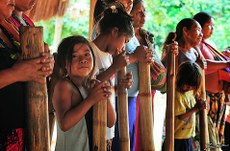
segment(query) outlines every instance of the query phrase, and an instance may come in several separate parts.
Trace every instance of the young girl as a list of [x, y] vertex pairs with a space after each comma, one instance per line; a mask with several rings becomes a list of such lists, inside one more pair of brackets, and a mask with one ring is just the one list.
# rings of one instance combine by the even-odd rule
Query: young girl
[[[124, 67], [129, 64], [129, 56], [127, 56], [122, 48], [124, 47], [125, 43], [127, 43], [134, 33], [131, 20], [131, 16], [128, 15], [123, 8], [120, 3], [114, 3], [106, 9], [103, 14], [98, 24], [99, 30], [100, 30], [98, 35], [91, 43], [91, 45], [95, 54], [96, 60], [95, 70], [94, 74], [97, 75], [97, 79], [102, 80], [100, 81], [105, 81], [109, 80], [112, 85], [112, 94], [110, 98], [111, 104], [112, 102], [114, 109], [115, 107], [115, 75], [118, 71]], [[120, 80], [119, 83], [122, 82], [126, 88], [130, 88], [132, 84], [132, 75], [129, 71], [121, 82]], [[114, 127], [107, 130], [108, 149], [111, 149], [111, 141], [114, 136]]]
[[[58, 125], [57, 142], [56, 147], [56, 151], [71, 151], [73, 150], [86, 151], [90, 150], [92, 135], [92, 106], [102, 100], [105, 100], [109, 98], [111, 94], [111, 88], [108, 82], [97, 82], [93, 87], [90, 81], [95, 64], [94, 55], [91, 47], [88, 42], [84, 37], [80, 36], [71, 36], [64, 39], [59, 46], [58, 51], [56, 65], [60, 66], [60, 73], [62, 73], [59, 78], [55, 86], [53, 96], [53, 104], [56, 111]], [[108, 120], [107, 126], [110, 127], [114, 125], [115, 121], [114, 112], [111, 106], [110, 102], [108, 102]]]
[[179, 66], [178, 71], [176, 78], [176, 90], [174, 111], [175, 113], [175, 124], [174, 129], [175, 127], [174, 134], [175, 139], [174, 150], [177, 151], [193, 151], [193, 148], [192, 139], [195, 135], [195, 113], [206, 108], [206, 102], [200, 99], [196, 100], [195, 96], [197, 92], [200, 87], [202, 77], [202, 73], [201, 69], [198, 64], [191, 62], [184, 62]]

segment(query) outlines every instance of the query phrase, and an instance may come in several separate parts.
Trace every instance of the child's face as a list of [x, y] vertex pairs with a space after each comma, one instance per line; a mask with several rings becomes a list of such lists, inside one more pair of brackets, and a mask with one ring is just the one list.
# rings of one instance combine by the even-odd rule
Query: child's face
[[84, 44], [80, 43], [82, 44], [76, 44], [74, 47], [73, 56], [72, 60], [71, 71], [69, 70], [69, 66], [66, 67], [69, 75], [80, 77], [84, 77], [88, 76], [91, 72], [93, 68], [93, 57], [92, 53], [87, 45], [88, 44]]
[[182, 88], [184, 92], [191, 91], [189, 90], [194, 90], [196, 88], [194, 86], [190, 86], [186, 84], [184, 84]]
[[115, 40], [112, 40], [110, 52], [109, 53], [113, 55], [116, 54], [118, 54], [117, 51], [121, 51], [124, 47], [127, 42], [129, 42], [130, 38], [130, 36], [123, 34], [119, 35], [118, 36], [113, 39]]

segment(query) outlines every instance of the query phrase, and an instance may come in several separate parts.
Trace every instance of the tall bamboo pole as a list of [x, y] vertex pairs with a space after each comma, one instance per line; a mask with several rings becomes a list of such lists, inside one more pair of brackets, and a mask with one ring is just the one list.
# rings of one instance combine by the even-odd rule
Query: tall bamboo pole
[[111, 101], [109, 100], [103, 100], [94, 105], [93, 110], [93, 151], [106, 151], [106, 135], [107, 117], [107, 101]]
[[[207, 114], [207, 110], [205, 109], [200, 111], [199, 112], [199, 119], [200, 135], [200, 148], [201, 150], [205, 150], [207, 151], [210, 149], [207, 149], [207, 144], [209, 144], [209, 138], [208, 129]], [[201, 87], [201, 91], [200, 98], [204, 100], [206, 100], [205, 82], [205, 72], [203, 69], [202, 83]]]
[[[27, 85], [27, 104], [26, 102], [27, 110], [27, 115], [28, 137], [28, 150], [33, 151], [49, 151], [50, 149], [50, 135], [49, 131], [48, 112], [48, 102], [47, 89], [46, 84], [41, 84], [36, 82], [28, 82]], [[20, 27], [20, 37], [23, 59], [27, 59], [34, 58], [40, 56], [40, 53], [44, 52], [43, 33], [43, 28], [41, 27], [31, 27], [25, 26], [27, 27]], [[44, 81], [44, 83], [46, 83], [46, 78], [41, 77]]]
[[[128, 113], [128, 98], [127, 89], [124, 87], [119, 87], [118, 90], [118, 113], [119, 135], [120, 147], [120, 151], [130, 151], [130, 145], [129, 130]], [[118, 72], [118, 81], [122, 80], [123, 78], [126, 74], [126, 67], [124, 68]]]
[[88, 34], [89, 32], [88, 37], [91, 41], [93, 27], [95, 23], [94, 22], [94, 14], [93, 16], [94, 13], [95, 5], [97, 1], [98, 0], [90, 0], [90, 10], [89, 25], [89, 30]]
[[142, 141], [142, 151], [153, 151], [155, 150], [154, 141], [153, 122], [152, 100], [151, 89], [150, 69], [150, 65], [148, 64], [139, 62], [139, 77], [140, 75], [139, 82], [139, 92], [140, 110], [140, 122], [142, 138], [141, 143]]
[[174, 151], [174, 111], [175, 93], [175, 82], [176, 64], [176, 58], [174, 54], [170, 51], [168, 55], [167, 66], [168, 64], [167, 71], [167, 99], [166, 116], [166, 139], [165, 151]]

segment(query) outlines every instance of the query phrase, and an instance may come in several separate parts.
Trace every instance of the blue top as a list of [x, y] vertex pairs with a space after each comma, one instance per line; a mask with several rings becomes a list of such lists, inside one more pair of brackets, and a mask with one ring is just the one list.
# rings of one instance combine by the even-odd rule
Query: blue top
[[[127, 72], [132, 72], [133, 78], [133, 84], [131, 88], [129, 89], [128, 90], [128, 96], [131, 97], [136, 97], [138, 93], [139, 89], [139, 75], [138, 64], [136, 61], [135, 63], [129, 64], [127, 67]], [[134, 35], [127, 44], [125, 48], [126, 52], [129, 54], [130, 54], [134, 53], [137, 47], [141, 45], [140, 44], [138, 40]]]

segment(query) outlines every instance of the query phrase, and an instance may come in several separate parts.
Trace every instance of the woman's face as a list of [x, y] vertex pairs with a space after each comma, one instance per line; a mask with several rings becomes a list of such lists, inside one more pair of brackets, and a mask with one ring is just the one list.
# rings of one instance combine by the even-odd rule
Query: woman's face
[[0, 21], [5, 19], [11, 16], [14, 9], [15, 3], [15, 1], [13, 0], [0, 0]]
[[199, 23], [197, 22], [196, 22], [192, 25], [191, 29], [186, 29], [188, 28], [184, 27], [185, 29], [183, 35], [184, 33], [185, 43], [191, 44], [190, 45], [193, 47], [195, 47], [200, 44], [201, 41], [203, 36], [201, 29], [202, 31], [202, 29]]
[[36, 0], [15, 0], [15, 8], [19, 11], [23, 11], [23, 12], [28, 10], [32, 9], [32, 8], [35, 4]]
[[134, 28], [139, 28], [143, 27], [143, 26], [145, 22], [145, 7], [143, 3], [144, 2], [139, 2], [135, 7], [134, 9], [133, 7], [133, 10], [131, 14], [133, 15], [133, 24]]
[[214, 29], [214, 20], [212, 17], [211, 19], [207, 21], [204, 25], [202, 29], [203, 37], [203, 39], [207, 39], [211, 37], [213, 33]]
[[83, 78], [89, 75], [91, 72], [93, 68], [93, 57], [92, 53], [89, 48], [87, 44], [79, 43], [81, 44], [77, 44], [74, 46], [73, 55], [71, 67], [71, 71], [70, 68], [67, 63], [67, 65], [66, 68], [69, 76], [75, 77], [79, 77]]

